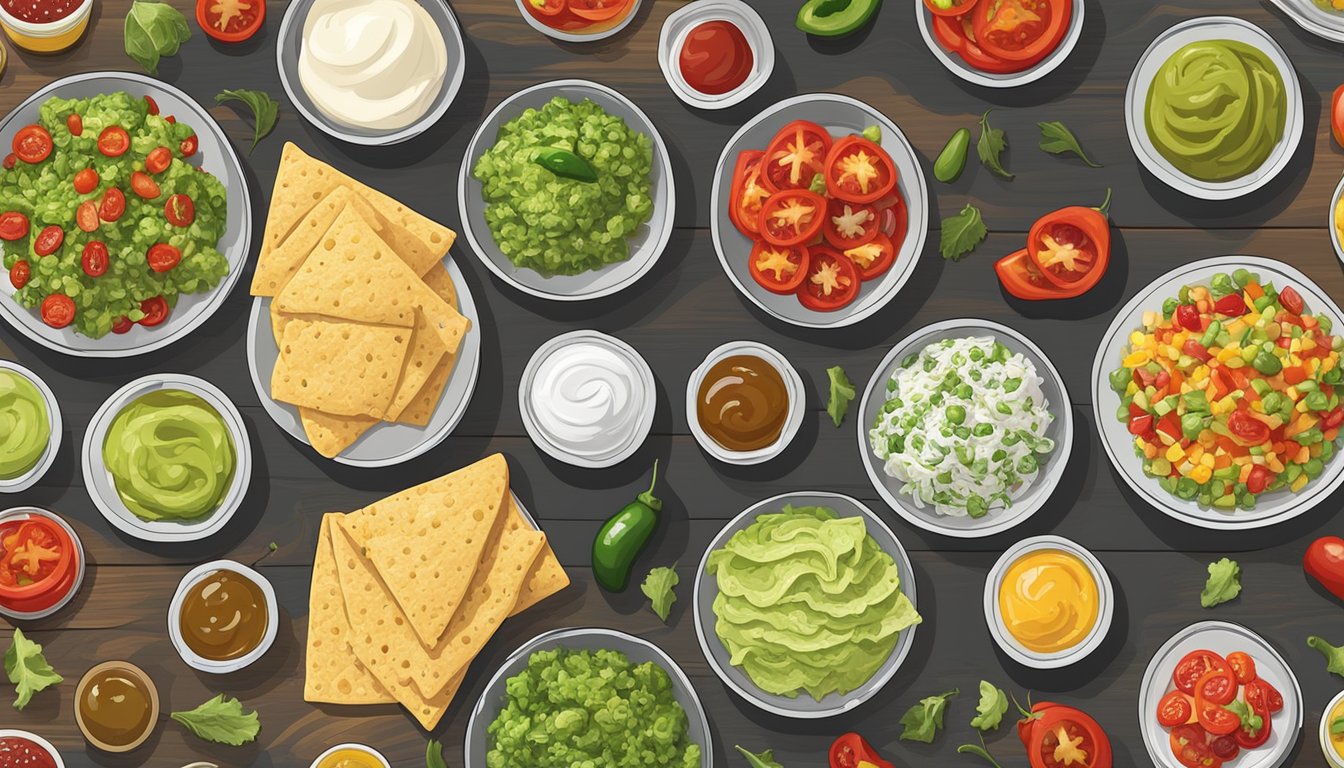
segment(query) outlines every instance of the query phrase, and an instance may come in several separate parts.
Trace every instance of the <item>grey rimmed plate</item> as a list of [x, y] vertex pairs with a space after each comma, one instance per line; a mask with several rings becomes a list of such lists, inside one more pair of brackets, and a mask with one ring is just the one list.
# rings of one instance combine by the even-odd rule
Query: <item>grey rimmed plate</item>
[[1344, 234], [1340, 233], [1344, 227], [1337, 225], [1337, 217], [1341, 204], [1344, 204], [1344, 177], [1337, 186], [1333, 195], [1329, 209], [1327, 226], [1329, 230], [1332, 243], [1337, 257], [1344, 263]]
[[651, 642], [616, 630], [597, 628], [569, 628], [546, 632], [529, 640], [512, 653], [490, 679], [472, 710], [466, 731], [464, 748], [466, 768], [485, 768], [490, 739], [487, 729], [503, 708], [507, 695], [505, 687], [507, 680], [524, 669], [533, 653], [558, 648], [589, 651], [608, 650], [618, 651], [636, 664], [651, 662], [663, 668], [671, 679], [673, 696], [687, 714], [689, 740], [701, 747], [701, 768], [711, 768], [713, 764], [713, 742], [706, 714], [690, 681], [673, 659]]
[[[431, 419], [425, 427], [383, 421], [368, 430], [332, 460], [350, 466], [375, 468], [395, 465], [419, 456], [441, 443], [458, 424], [466, 411], [475, 388], [480, 366], [481, 334], [476, 306], [462, 273], [450, 255], [443, 262], [456, 289], [459, 304], [458, 311], [471, 323], [456, 353], [457, 360]], [[309, 445], [297, 407], [274, 400], [270, 395], [270, 383], [279, 352], [270, 321], [270, 297], [256, 297], [253, 302], [247, 333], [248, 362], [254, 387], [265, 410], [278, 425], [295, 440]]]
[[1344, 43], [1344, 12], [1333, 13], [1317, 6], [1312, 0], [1269, 0], [1279, 8], [1293, 21], [1306, 31], [1321, 38], [1338, 43]]
[[[711, 234], [722, 268], [739, 292], [767, 314], [794, 325], [812, 328], [835, 328], [848, 326], [866, 319], [891, 301], [912, 275], [923, 249], [929, 222], [929, 197], [924, 175], [915, 152], [898, 127], [878, 110], [860, 101], [838, 94], [809, 94], [787, 99], [760, 113], [737, 132], [726, 145], [718, 163], [711, 196]], [[908, 223], [893, 265], [884, 275], [864, 283], [858, 296], [848, 305], [833, 312], [818, 312], [805, 308], [794, 295], [776, 295], [759, 286], [750, 274], [748, 256], [753, 242], [735, 228], [727, 212], [737, 155], [747, 150], [764, 150], [778, 131], [793, 120], [810, 120], [837, 136], [860, 133], [867, 127], [877, 125], [881, 130], [881, 144], [894, 162], [898, 176], [897, 187], [908, 211]]]
[[1279, 286], [1292, 285], [1303, 297], [1307, 312], [1326, 314], [1337, 329], [1344, 328], [1344, 313], [1321, 288], [1299, 271], [1283, 263], [1259, 257], [1234, 255], [1212, 258], [1177, 267], [1144, 288], [1120, 310], [1104, 335], [1092, 369], [1094, 414], [1102, 444], [1117, 473], [1134, 492], [1169, 517], [1199, 527], [1224, 530], [1242, 530], [1265, 527], [1298, 517], [1322, 502], [1344, 482], [1344, 459], [1337, 455], [1325, 464], [1325, 472], [1297, 493], [1283, 490], [1262, 494], [1253, 510], [1218, 511], [1212, 508], [1201, 509], [1195, 500], [1185, 501], [1161, 489], [1157, 479], [1144, 475], [1141, 459], [1133, 452], [1133, 436], [1128, 433], [1126, 424], [1114, 416], [1121, 403], [1120, 397], [1109, 387], [1108, 374], [1120, 366], [1130, 332], [1140, 328], [1144, 311], [1160, 312], [1165, 299], [1176, 296], [1183, 285], [1207, 284], [1214, 274], [1244, 268]]
[[248, 259], [252, 227], [250, 195], [243, 169], [225, 134], [208, 112], [188, 95], [163, 81], [130, 72], [95, 72], [64, 77], [34, 92], [0, 122], [0, 141], [8, 142], [20, 126], [38, 122], [41, 104], [51, 97], [84, 98], [121, 91], [137, 96], [152, 96], [164, 115], [175, 115], [179, 121], [195, 128], [199, 147], [193, 163], [218, 178], [227, 190], [226, 229], [216, 247], [229, 263], [229, 271], [215, 288], [205, 292], [181, 295], [165, 322], [152, 328], [136, 324], [126, 334], [108, 334], [97, 340], [76, 333], [72, 326], [57, 330], [43, 323], [37, 310], [24, 309], [11, 298], [15, 290], [8, 280], [0, 280], [0, 315], [20, 333], [43, 346], [68, 355], [93, 358], [115, 358], [135, 356], [159, 349], [184, 338], [214, 314], [234, 287]]
[[867, 532], [896, 563], [902, 591], [918, 610], [915, 577], [908, 555], [895, 535], [877, 515], [859, 501], [841, 494], [821, 491], [800, 491], [778, 495], [753, 504], [724, 526], [707, 548], [699, 564], [694, 585], [693, 610], [698, 641], [708, 663], [724, 684], [749, 703], [767, 712], [785, 717], [799, 719], [820, 719], [849, 712], [877, 694], [894, 676], [910, 651], [918, 624], [902, 630], [895, 646], [882, 666], [862, 685], [846, 694], [832, 693], [817, 701], [804, 691], [793, 698], [766, 693], [755, 685], [741, 668], [730, 663], [730, 655], [715, 631], [716, 617], [712, 606], [718, 594], [717, 579], [706, 572], [709, 554], [724, 546], [733, 535], [754, 523], [759, 515], [778, 512], [788, 505], [795, 507], [818, 506], [833, 509], [841, 518], [864, 517]]
[[960, 56], [945, 49], [933, 32], [934, 17], [921, 0], [914, 0], [916, 15], [920, 30], [926, 44], [934, 55], [946, 69], [958, 78], [977, 85], [993, 88], [1009, 88], [1028, 84], [1043, 78], [1058, 68], [1073, 51], [1081, 37], [1085, 13], [1085, 1], [1074, 0], [1069, 27], [1059, 45], [1048, 55], [1035, 65], [1020, 72], [1001, 74], [986, 72], [971, 66]]
[[[611, 295], [635, 283], [653, 267], [670, 238], [675, 212], [675, 194], [673, 173], [667, 148], [653, 121], [629, 99], [612, 88], [586, 80], [558, 80], [529, 87], [506, 98], [483, 121], [470, 143], [460, 169], [458, 188], [458, 200], [464, 238], [486, 267], [505, 283], [525, 293], [541, 298], [562, 301], [589, 300]], [[621, 118], [630, 129], [649, 136], [653, 145], [653, 159], [650, 180], [652, 190], [653, 210], [650, 220], [640, 227], [628, 241], [630, 252], [629, 259], [577, 275], [545, 276], [529, 268], [517, 268], [500, 249], [485, 219], [486, 206], [481, 182], [474, 178], [472, 171], [481, 157], [495, 142], [500, 128], [529, 109], [539, 109], [557, 95], [575, 103], [590, 99], [608, 113]]]
[[[985, 320], [967, 318], [943, 321], [921, 328], [897, 343], [879, 365], [863, 393], [857, 423], [859, 446], [868, 476], [878, 494], [906, 521], [926, 531], [957, 538], [983, 537], [1003, 532], [1027, 520], [1044, 505], [1060, 481], [1072, 450], [1074, 427], [1071, 403], [1063, 379], [1043, 351], [1023, 335], [1010, 327]], [[869, 431], [887, 399], [886, 383], [904, 358], [944, 339], [991, 336], [1015, 353], [1021, 354], [1031, 361], [1044, 381], [1041, 386], [1055, 418], [1045, 433], [1056, 445], [1030, 488], [1015, 500], [1011, 507], [995, 507], [979, 519], [938, 514], [930, 503], [921, 509], [906, 495], [901, 493], [902, 483], [886, 474], [883, 461], [874, 454], [869, 443]]]

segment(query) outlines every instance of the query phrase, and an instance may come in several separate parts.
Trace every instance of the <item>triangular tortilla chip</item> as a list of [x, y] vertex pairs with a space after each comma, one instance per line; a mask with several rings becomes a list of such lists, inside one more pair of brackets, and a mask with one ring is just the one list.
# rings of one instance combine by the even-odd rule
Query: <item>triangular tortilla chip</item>
[[381, 419], [364, 416], [339, 416], [330, 414], [311, 408], [299, 408], [300, 419], [309, 443], [319, 454], [327, 458], [333, 458], [352, 445], [366, 432], [375, 425], [381, 423]]
[[441, 262], [434, 266], [421, 277], [432, 291], [447, 303], [455, 310], [460, 311], [456, 288], [446, 266]]
[[423, 310], [416, 310], [416, 321], [411, 341], [393, 401], [384, 417], [386, 421], [399, 421], [402, 413], [414, 400], [439, 363], [448, 352], [441, 336], [431, 325]]
[[387, 225], [365, 200], [347, 187], [337, 186], [314, 205], [279, 245], [269, 250], [265, 259], [259, 258], [253, 280], [253, 295], [276, 296], [298, 270], [334, 222], [338, 214], [347, 206], [352, 206], [374, 230], [381, 233]]
[[[571, 582], [547, 540], [542, 546], [540, 552], [530, 568], [523, 583], [523, 588], [514, 607], [509, 615], [514, 616], [567, 587]], [[507, 530], [535, 530], [523, 515], [515, 497], [510, 493], [508, 502], [507, 523]]]
[[337, 415], [381, 418], [392, 401], [408, 346], [410, 333], [409, 329], [319, 320], [293, 319], [286, 325], [277, 361], [271, 378], [271, 396], [276, 400]]

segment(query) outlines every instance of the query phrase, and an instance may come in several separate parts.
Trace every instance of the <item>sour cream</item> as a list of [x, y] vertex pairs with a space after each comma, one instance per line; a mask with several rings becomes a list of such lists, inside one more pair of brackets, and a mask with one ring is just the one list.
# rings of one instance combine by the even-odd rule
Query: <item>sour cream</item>
[[341, 125], [377, 130], [399, 130], [414, 123], [429, 111], [440, 91], [447, 72], [447, 51], [444, 37], [427, 11], [414, 0], [315, 0], [306, 18], [298, 66], [299, 78], [305, 92], [323, 114]]

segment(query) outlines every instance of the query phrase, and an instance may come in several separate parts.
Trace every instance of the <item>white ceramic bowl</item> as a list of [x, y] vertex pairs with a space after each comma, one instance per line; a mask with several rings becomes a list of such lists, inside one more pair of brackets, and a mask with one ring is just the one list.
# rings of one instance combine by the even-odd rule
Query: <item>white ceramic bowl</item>
[[[521, 377], [518, 394], [520, 411], [524, 426], [534, 445], [553, 458], [571, 465], [586, 468], [602, 468], [614, 466], [634, 454], [645, 441], [651, 429], [657, 403], [657, 388], [651, 369], [639, 352], [622, 340], [594, 330], [578, 330], [557, 336], [542, 344], [531, 357]], [[531, 394], [537, 372], [544, 361], [559, 349], [577, 343], [589, 343], [604, 347], [616, 355], [626, 360], [638, 377], [637, 385], [643, 392], [632, 392], [632, 397], [640, 397], [638, 421], [635, 430], [627, 440], [605, 452], [591, 455], [577, 454], [551, 440], [540, 426], [536, 412], [531, 401]]]
[[[1115, 605], [1114, 587], [1103, 565], [1091, 552], [1070, 540], [1059, 536], [1047, 535], [1022, 540], [1005, 552], [992, 568], [986, 580], [984, 594], [984, 608], [987, 625], [991, 635], [1000, 648], [1016, 662], [1037, 669], [1055, 669], [1077, 663], [1097, 649], [1104, 641], [1112, 624]], [[1060, 551], [1072, 555], [1082, 561], [1095, 581], [1098, 592], [1098, 616], [1091, 630], [1078, 644], [1058, 652], [1042, 653], [1025, 647], [1010, 633], [999, 608], [998, 599], [1008, 569], [1022, 557], [1041, 551]]]
[[1269, 0], [1305, 31], [1327, 40], [1338, 43], [1344, 43], [1344, 13], [1332, 13], [1319, 7], [1311, 0]]
[[1034, 66], [1020, 72], [1001, 74], [984, 72], [971, 66], [957, 54], [944, 49], [933, 32], [933, 14], [926, 8], [921, 0], [915, 0], [915, 12], [920, 31], [928, 48], [945, 68], [955, 76], [967, 82], [990, 88], [1007, 88], [1025, 85], [1040, 80], [1058, 68], [1073, 51], [1081, 37], [1085, 13], [1085, 0], [1073, 0], [1073, 8], [1069, 27], [1057, 48]]
[[[459, 173], [458, 202], [464, 239], [483, 264], [503, 282], [529, 295], [559, 301], [580, 301], [610, 296], [640, 280], [653, 267], [669, 241], [674, 222], [676, 198], [674, 177], [668, 150], [653, 121], [628, 98], [610, 87], [585, 80], [560, 80], [535, 85], [507, 97], [481, 123], [469, 145]], [[483, 185], [471, 174], [479, 159], [495, 142], [499, 129], [530, 108], [540, 108], [558, 95], [576, 104], [590, 99], [609, 114], [622, 118], [631, 130], [648, 135], [653, 145], [650, 178], [653, 203], [652, 217], [629, 238], [629, 259], [576, 275], [545, 276], [531, 269], [516, 267], [499, 248], [485, 219]]]
[[16, 493], [26, 490], [39, 482], [55, 461], [62, 439], [63, 427], [62, 416], [58, 400], [47, 384], [36, 374], [27, 368], [12, 361], [0, 359], [0, 369], [14, 372], [31, 382], [42, 396], [46, 407], [50, 435], [46, 449], [35, 465], [27, 472], [11, 479], [0, 479], [0, 493]]
[[[1229, 200], [1249, 194], [1269, 183], [1289, 164], [1300, 142], [1305, 124], [1303, 100], [1297, 74], [1285, 52], [1268, 33], [1247, 21], [1235, 17], [1211, 16], [1191, 19], [1174, 25], [1159, 35], [1142, 55], [1129, 80], [1125, 98], [1126, 129], [1132, 149], [1145, 169], [1168, 186], [1187, 195], [1206, 200]], [[1207, 181], [1190, 176], [1179, 170], [1160, 154], [1148, 134], [1145, 117], [1147, 94], [1157, 74], [1168, 59], [1187, 44], [1211, 40], [1234, 40], [1253, 46], [1266, 55], [1277, 68], [1285, 89], [1286, 112], [1283, 136], [1259, 168], [1242, 177], [1227, 181]]]
[[0, 738], [7, 738], [16, 737], [26, 739], [31, 741], [44, 750], [51, 757], [55, 764], [56, 768], [65, 768], [65, 765], [60, 754], [54, 746], [47, 740], [33, 733], [27, 731], [15, 729], [0, 729]]
[[[753, 341], [737, 341], [724, 344], [710, 352], [702, 363], [689, 375], [686, 392], [686, 417], [692, 433], [703, 450], [722, 462], [742, 466], [760, 464], [781, 454], [790, 444], [798, 432], [806, 411], [806, 391], [801, 377], [786, 357], [769, 346]], [[722, 359], [735, 355], [751, 355], [762, 359], [774, 367], [784, 381], [788, 398], [788, 414], [778, 439], [769, 446], [751, 451], [734, 451], [723, 447], [705, 432], [699, 420], [697, 410], [700, 388], [710, 369]]]
[[1344, 263], [1344, 241], [1341, 234], [1341, 228], [1336, 225], [1336, 212], [1344, 202], [1344, 178], [1342, 178], [1332, 197], [1329, 212], [1327, 226], [1330, 232], [1331, 241], [1334, 247], [1337, 257]]
[[[758, 91], [769, 80], [775, 65], [775, 50], [768, 26], [755, 10], [740, 0], [696, 0], [685, 5], [667, 17], [661, 29], [658, 48], [658, 61], [664, 77], [674, 94], [686, 104], [700, 109], [711, 110], [725, 109], [743, 101]], [[729, 22], [738, 28], [747, 39], [753, 54], [752, 69], [746, 80], [736, 88], [721, 94], [706, 94], [695, 89], [686, 81], [679, 64], [681, 50], [689, 34], [702, 23], [721, 20]]]
[[1326, 463], [1324, 474], [1308, 483], [1298, 494], [1283, 490], [1262, 494], [1253, 510], [1219, 511], [1213, 508], [1201, 508], [1195, 500], [1184, 501], [1162, 489], [1157, 479], [1144, 475], [1141, 459], [1134, 454], [1133, 441], [1125, 423], [1115, 418], [1122, 399], [1109, 387], [1108, 374], [1120, 365], [1130, 332], [1140, 327], [1143, 311], [1160, 311], [1165, 298], [1175, 297], [1184, 284], [1208, 284], [1213, 274], [1244, 268], [1279, 286], [1291, 285], [1302, 295], [1307, 311], [1328, 316], [1333, 322], [1334, 333], [1344, 332], [1344, 313], [1323, 290], [1297, 269], [1283, 263], [1259, 257], [1237, 255], [1217, 257], [1179, 266], [1142, 289], [1120, 310], [1102, 338], [1092, 370], [1092, 403], [1100, 440], [1117, 473], [1136, 494], [1167, 516], [1198, 527], [1222, 530], [1246, 530], [1274, 525], [1302, 515], [1327, 499], [1344, 481], [1344, 457], [1337, 454]]
[[[95, 506], [115, 528], [137, 539], [156, 542], [182, 542], [203, 539], [220, 531], [239, 509], [250, 486], [252, 467], [251, 445], [245, 423], [237, 409], [224, 393], [212, 384], [196, 377], [178, 374], [152, 374], [127, 384], [109, 397], [94, 415], [85, 434], [81, 460], [85, 485]], [[235, 448], [235, 468], [231, 485], [215, 511], [199, 519], [188, 521], [160, 520], [143, 520], [127, 508], [117, 492], [115, 482], [102, 457], [102, 449], [112, 422], [125, 407], [140, 397], [154, 392], [175, 390], [188, 392], [201, 398], [218, 413], [229, 432]]]
[[[279, 622], [278, 606], [274, 589], [268, 580], [254, 569], [231, 560], [217, 560], [196, 567], [182, 577], [172, 599], [168, 613], [168, 630], [171, 642], [185, 663], [194, 669], [213, 674], [225, 674], [242, 670], [260, 659], [272, 646], [277, 634]], [[264, 595], [267, 617], [267, 628], [259, 645], [248, 653], [235, 659], [225, 660], [213, 660], [202, 657], [190, 648], [182, 635], [179, 618], [186, 598], [191, 588], [207, 577], [219, 571], [230, 571], [255, 583]]]
[[332, 747], [322, 753], [311, 763], [310, 768], [320, 768], [323, 760], [329, 756], [341, 750], [348, 750], [360, 752], [372, 757], [384, 768], [392, 768], [387, 759], [380, 753], [372, 748], [362, 744], [354, 743], [344, 743]]
[[1344, 758], [1340, 757], [1333, 747], [1330, 732], [1330, 713], [1344, 701], [1344, 690], [1331, 699], [1322, 712], [1318, 730], [1320, 746], [1324, 757], [1330, 768], [1344, 768]]
[[556, 29], [548, 26], [536, 19], [526, 8], [523, 4], [528, 0], [516, 0], [517, 10], [530, 27], [547, 36], [563, 42], [578, 43], [599, 41], [614, 36], [624, 30], [634, 19], [639, 12], [642, 0], [631, 0], [631, 6], [622, 20], [611, 27], [595, 32], [573, 32]]
[[11, 508], [0, 512], [0, 522], [7, 522], [14, 518], [27, 519], [34, 516], [46, 518], [58, 524], [67, 534], [75, 546], [78, 572], [69, 592], [60, 600], [49, 607], [40, 611], [28, 612], [9, 611], [0, 606], [0, 615], [19, 621], [33, 621], [51, 616], [67, 605], [75, 596], [81, 588], [87, 565], [87, 558], [80, 539], [72, 527], [62, 518], [47, 510], [32, 506]]

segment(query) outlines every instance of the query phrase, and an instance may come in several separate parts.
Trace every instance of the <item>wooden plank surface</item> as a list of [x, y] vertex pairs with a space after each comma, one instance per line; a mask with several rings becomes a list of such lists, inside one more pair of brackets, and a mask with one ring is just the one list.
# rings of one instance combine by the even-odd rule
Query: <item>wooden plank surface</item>
[[[554, 78], [591, 77], [627, 93], [653, 118], [670, 145], [678, 185], [677, 230], [653, 274], [617, 297], [575, 306], [537, 302], [502, 285], [463, 247], [454, 252], [481, 311], [482, 377], [465, 420], [445, 445], [402, 467], [367, 472], [334, 466], [281, 433], [261, 408], [246, 366], [247, 295], [242, 288], [186, 343], [130, 361], [92, 361], [60, 357], [0, 326], [0, 354], [34, 367], [58, 393], [67, 424], [59, 460], [38, 488], [3, 501], [48, 506], [72, 520], [91, 555], [90, 580], [73, 607], [26, 628], [69, 682], [0, 722], [32, 729], [56, 741], [70, 766], [176, 766], [199, 758], [230, 766], [304, 766], [328, 745], [349, 739], [375, 744], [399, 767], [421, 765], [425, 733], [395, 707], [314, 707], [302, 702], [302, 657], [311, 558], [321, 512], [352, 508], [499, 450], [510, 457], [518, 493], [545, 527], [576, 583], [568, 592], [507, 623], [472, 668], [463, 692], [436, 733], [457, 767], [469, 708], [494, 670], [514, 647], [543, 630], [576, 625], [611, 626], [649, 637], [684, 665], [710, 714], [719, 766], [742, 765], [730, 747], [771, 748], [788, 768], [821, 765], [831, 737], [858, 728], [900, 766], [973, 764], [952, 749], [968, 739], [975, 685], [982, 677], [1010, 689], [1041, 691], [1089, 710], [1113, 734], [1119, 766], [1149, 764], [1138, 736], [1137, 685], [1150, 654], [1178, 628], [1204, 617], [1243, 621], [1274, 641], [1293, 665], [1306, 692], [1307, 726], [1291, 766], [1323, 766], [1313, 733], [1321, 708], [1340, 685], [1303, 641], [1310, 632], [1344, 641], [1339, 604], [1307, 583], [1298, 564], [1307, 541], [1334, 528], [1343, 493], [1296, 522], [1250, 536], [1206, 533], [1169, 521], [1125, 490], [1103, 454], [1092, 415], [1090, 369], [1100, 336], [1123, 301], [1160, 274], [1200, 258], [1240, 252], [1281, 259], [1297, 266], [1337, 299], [1344, 298], [1344, 275], [1330, 248], [1326, 207], [1344, 164], [1320, 126], [1322, 105], [1341, 77], [1341, 47], [1310, 38], [1266, 1], [1087, 2], [1087, 24], [1078, 49], [1060, 70], [1034, 86], [1001, 92], [966, 85], [946, 74], [921, 41], [909, 0], [889, 0], [870, 29], [845, 42], [810, 41], [791, 27], [796, 1], [751, 0], [776, 35], [777, 72], [761, 94], [724, 113], [696, 112], [673, 98], [654, 61], [660, 23], [682, 0], [646, 0], [631, 30], [602, 45], [559, 45], [529, 30], [510, 0], [454, 0], [468, 47], [468, 77], [448, 116], [425, 136], [400, 147], [369, 150], [340, 145], [305, 123], [283, 98], [277, 131], [248, 156], [250, 128], [229, 106], [210, 108], [244, 154], [261, 224], [283, 141], [289, 140], [448, 224], [457, 220], [454, 184], [466, 143], [486, 112], [517, 89]], [[832, 90], [868, 101], [894, 119], [928, 165], [950, 133], [992, 107], [994, 124], [1009, 131], [1011, 182], [973, 167], [954, 185], [929, 184], [935, 199], [930, 242], [908, 287], [892, 305], [854, 330], [805, 332], [763, 317], [725, 280], [708, 234], [710, 185], [723, 143], [752, 115], [783, 97]], [[755, 500], [802, 488], [849, 493], [877, 508], [912, 552], [924, 620], [904, 669], [873, 702], [831, 722], [799, 723], [761, 714], [729, 692], [705, 665], [688, 605], [697, 562], [722, 523]], [[1064, 483], [1044, 511], [1012, 533], [984, 540], [952, 541], [921, 533], [883, 507], [861, 469], [855, 425], [833, 428], [825, 414], [825, 367], [842, 363], [856, 382], [865, 382], [892, 344], [922, 325], [962, 315], [1007, 323], [1035, 339], [1062, 371], [1080, 432]], [[1181, 197], [1141, 171], [1129, 148], [1123, 121], [1124, 92], [1131, 69], [1153, 37], [1178, 20], [1214, 13], [1234, 14], [1263, 26], [1288, 51], [1306, 94], [1307, 131], [1292, 164], [1279, 181], [1243, 201], [1216, 204]], [[196, 546], [163, 548], [124, 538], [105, 523], [88, 500], [75, 456], [89, 418], [106, 397], [129, 380], [154, 372], [192, 373], [219, 385], [244, 411], [257, 459], [256, 480], [244, 508], [223, 533]], [[517, 409], [517, 379], [535, 347], [555, 334], [585, 326], [617, 334], [642, 350], [660, 385], [654, 435], [635, 457], [610, 471], [582, 471], [545, 459], [525, 437]], [[1081, 668], [1047, 674], [1025, 671], [993, 648], [979, 605], [985, 575], [1001, 550], [1022, 536], [1050, 532], [1068, 536], [1097, 551], [1121, 597], [1112, 638]], [[716, 464], [688, 436], [683, 397], [687, 376], [710, 349], [732, 338], [754, 338], [784, 351], [810, 384], [809, 416], [795, 445], [778, 461], [750, 470]], [[171, 590], [192, 564], [220, 556], [252, 563], [272, 541], [278, 548], [259, 565], [276, 586], [284, 619], [276, 649], [254, 669], [220, 678], [193, 673], [173, 654], [164, 629]], [[222, 690], [260, 712], [264, 727], [259, 742], [239, 750], [203, 744], [166, 720], [148, 746], [123, 759], [86, 749], [72, 721], [73, 683], [88, 666], [107, 658], [131, 658], [151, 672], [170, 708], [187, 708]], [[1102, 286], [1078, 300], [1036, 306], [1005, 298], [989, 269], [993, 259], [1020, 247], [1034, 218], [1062, 205], [1099, 200], [1108, 186], [1115, 189], [1113, 265]], [[641, 567], [679, 562], [681, 600], [664, 628], [636, 593], [611, 597], [596, 587], [587, 568], [590, 539], [603, 518], [641, 491], [654, 458], [665, 462], [663, 526]], [[282, 98], [274, 62], [275, 32], [286, 4], [278, 2], [258, 39], [241, 46], [219, 46], [198, 33], [160, 73], [208, 106], [220, 88], [263, 88]], [[130, 0], [98, 2], [91, 35], [70, 53], [48, 57], [13, 52], [0, 82], [0, 110], [8, 110], [48, 81], [74, 72], [135, 68], [122, 52], [121, 22]], [[936, 250], [938, 219], [969, 202], [981, 206], [993, 235], [961, 263], [943, 263]], [[898, 718], [918, 698], [952, 687], [963, 689], [948, 715], [949, 731], [930, 747], [897, 741]], [[1210, 612], [1197, 607], [1206, 562], [1232, 552], [1243, 563], [1244, 597]], [[1036, 121], [1064, 120], [1105, 168], [1097, 170], [1037, 150]], [[990, 742], [1006, 768], [1025, 764], [1011, 734]]]

